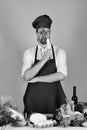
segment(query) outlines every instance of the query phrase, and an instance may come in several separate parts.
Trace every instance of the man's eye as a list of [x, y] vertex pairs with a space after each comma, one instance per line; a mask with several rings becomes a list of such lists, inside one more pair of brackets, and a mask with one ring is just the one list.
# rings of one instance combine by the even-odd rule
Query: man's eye
[[37, 32], [40, 34], [42, 34], [42, 32]]

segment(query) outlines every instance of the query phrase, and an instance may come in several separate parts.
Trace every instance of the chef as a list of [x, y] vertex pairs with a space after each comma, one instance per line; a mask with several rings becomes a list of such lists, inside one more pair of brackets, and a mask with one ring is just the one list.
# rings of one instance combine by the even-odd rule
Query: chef
[[27, 83], [27, 87], [23, 98], [24, 106], [24, 113], [28, 113], [26, 114], [28, 115], [32, 113], [41, 113], [45, 114], [54, 113], [56, 109], [57, 108], [58, 108], [64, 103], [65, 103], [66, 96], [62, 87], [61, 82], [62, 81], [66, 78], [67, 74], [67, 63], [66, 52], [62, 49], [51, 43], [51, 37], [50, 39], [51, 34], [51, 30], [52, 20], [47, 14], [39, 16], [32, 22], [32, 25], [35, 30], [37, 40], [37, 44], [35, 44], [35, 46], [26, 50], [25, 51], [23, 57], [22, 77]]

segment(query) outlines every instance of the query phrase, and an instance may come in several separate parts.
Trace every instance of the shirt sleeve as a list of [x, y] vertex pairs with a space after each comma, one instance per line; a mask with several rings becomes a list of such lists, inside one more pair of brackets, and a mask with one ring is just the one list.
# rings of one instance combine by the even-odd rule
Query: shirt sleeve
[[23, 63], [22, 70], [22, 74], [21, 74], [23, 78], [23, 76], [24, 72], [33, 65], [34, 62], [35, 52], [34, 48], [30, 48], [24, 52], [23, 57]]
[[62, 73], [66, 76], [67, 76], [67, 59], [66, 52], [62, 49], [58, 49], [57, 55], [56, 58], [56, 62], [57, 72], [61, 72]]

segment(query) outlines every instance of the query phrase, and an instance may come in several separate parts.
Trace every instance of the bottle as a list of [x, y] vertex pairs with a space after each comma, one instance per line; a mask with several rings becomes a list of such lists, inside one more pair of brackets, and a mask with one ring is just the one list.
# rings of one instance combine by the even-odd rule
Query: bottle
[[76, 86], [73, 86], [73, 94], [72, 99], [74, 102], [74, 104], [75, 106], [78, 102], [78, 98], [76, 94]]

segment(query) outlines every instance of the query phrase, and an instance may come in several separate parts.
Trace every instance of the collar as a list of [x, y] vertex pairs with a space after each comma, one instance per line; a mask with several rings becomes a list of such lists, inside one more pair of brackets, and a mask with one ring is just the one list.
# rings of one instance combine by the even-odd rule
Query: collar
[[[48, 49], [47, 45], [45, 48], [41, 47], [38, 43], [38, 49], [40, 50], [44, 50], [44, 52], [47, 48]], [[51, 45], [50, 43], [49, 48], [50, 49], [51, 49]]]

